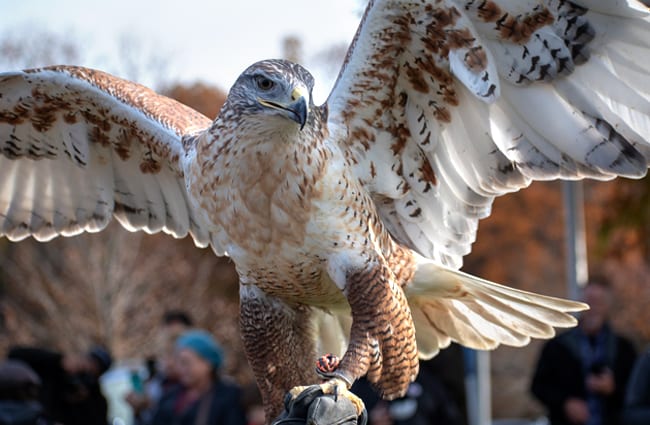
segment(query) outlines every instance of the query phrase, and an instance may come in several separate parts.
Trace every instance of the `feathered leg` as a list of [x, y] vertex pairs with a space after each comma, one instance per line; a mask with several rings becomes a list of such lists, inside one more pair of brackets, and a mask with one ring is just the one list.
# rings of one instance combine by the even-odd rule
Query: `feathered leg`
[[318, 381], [314, 366], [315, 356], [315, 337], [311, 317], [311, 308], [303, 305], [290, 305], [276, 298], [269, 296], [257, 287], [252, 285], [240, 285], [240, 325], [245, 351], [252, 368], [263, 399], [267, 423], [276, 418], [284, 409], [283, 403], [286, 392], [297, 385], [314, 384]]
[[384, 398], [391, 399], [403, 395], [408, 387], [417, 375], [419, 363], [415, 337], [415, 332], [408, 304], [402, 288], [394, 282], [393, 273], [384, 264], [373, 264], [364, 269], [349, 272], [346, 277], [346, 294], [351, 308], [353, 320], [349, 346], [336, 372], [349, 380], [353, 381], [366, 374], [369, 380], [377, 386]]
[[[350, 269], [345, 274], [344, 292], [347, 298], [352, 314], [352, 322], [349, 345], [341, 361], [323, 368], [319, 366], [322, 376], [331, 378], [319, 386], [325, 394], [332, 394], [349, 399], [357, 409], [360, 415], [364, 407], [362, 400], [349, 391], [350, 386], [359, 378], [365, 375], [379, 390], [383, 398], [392, 399], [404, 395], [409, 385], [418, 376], [419, 360], [414, 327], [406, 297], [393, 272], [383, 262], [369, 260], [364, 267]], [[296, 397], [305, 390], [306, 386], [298, 386], [291, 389], [291, 394]]]

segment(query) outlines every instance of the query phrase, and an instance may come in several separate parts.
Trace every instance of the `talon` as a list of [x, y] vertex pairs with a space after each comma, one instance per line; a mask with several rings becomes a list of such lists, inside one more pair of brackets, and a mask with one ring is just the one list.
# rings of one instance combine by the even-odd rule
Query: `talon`
[[[358, 416], [362, 415], [365, 408], [362, 400], [356, 395], [349, 391], [350, 384], [345, 378], [337, 377], [330, 379], [320, 385], [319, 386], [323, 394], [333, 395], [335, 403], [341, 397], [347, 398], [355, 407]], [[296, 386], [289, 390], [291, 400], [295, 400], [299, 395], [312, 386]]]
[[356, 395], [349, 391], [349, 384], [347, 380], [338, 376], [320, 385], [320, 386], [324, 394], [333, 395], [336, 402], [339, 396], [344, 397], [351, 401], [357, 411], [357, 416], [361, 415], [365, 408], [362, 400]]
[[[336, 355], [332, 354], [326, 354], [317, 359], [315, 367], [317, 375], [324, 381], [319, 385], [324, 394], [332, 395], [336, 403], [341, 396], [347, 398], [355, 407], [357, 411], [357, 415], [361, 415], [365, 408], [363, 401], [348, 389], [353, 385], [349, 378], [342, 373], [337, 371], [340, 361]], [[289, 392], [293, 400], [308, 387], [304, 386], [299, 386], [292, 388]]]
[[289, 392], [292, 398], [293, 399], [294, 399], [307, 388], [309, 388], [306, 386], [297, 386], [290, 389]]

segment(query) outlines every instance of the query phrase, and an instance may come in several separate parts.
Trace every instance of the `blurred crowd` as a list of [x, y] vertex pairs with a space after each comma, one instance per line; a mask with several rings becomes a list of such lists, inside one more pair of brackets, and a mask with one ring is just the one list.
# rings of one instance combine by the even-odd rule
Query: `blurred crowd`
[[[584, 299], [592, 308], [580, 314], [578, 326], [562, 333], [544, 345], [531, 383], [531, 392], [546, 409], [551, 425], [650, 425], [650, 349], [637, 358], [633, 344], [613, 329], [609, 321], [613, 296], [607, 280], [594, 276], [584, 290]], [[146, 371], [132, 370], [130, 388], [124, 399], [134, 412], [134, 425], [264, 425], [264, 412], [260, 395], [255, 384], [242, 388], [222, 373], [224, 354], [217, 341], [206, 331], [195, 328], [189, 315], [181, 310], [165, 313], [158, 330], [156, 356], [146, 359]], [[108, 406], [100, 385], [100, 378], [112, 365], [111, 353], [99, 345], [83, 353], [61, 353], [38, 347], [17, 346], [10, 350], [6, 360], [0, 364], [0, 425], [108, 425]], [[453, 345], [431, 360], [422, 362], [417, 380], [411, 384], [405, 397], [390, 401], [382, 400], [367, 381], [360, 379], [351, 389], [363, 399], [368, 411], [368, 425], [424, 425], [428, 424], [467, 425], [462, 348]]]
[[[143, 381], [135, 370], [132, 376], [132, 391], [126, 396], [126, 400], [133, 409], [136, 425], [247, 425], [246, 410], [241, 389], [232, 381], [221, 374], [224, 357], [221, 347], [207, 331], [193, 328], [192, 319], [184, 312], [177, 311], [165, 313], [159, 333], [159, 369], [151, 367], [147, 379]], [[157, 363], [150, 360], [149, 365]]]
[[64, 354], [46, 349], [33, 347], [15, 347], [10, 350], [7, 360], [0, 364], [0, 424], [5, 425], [14, 424], [27, 425], [32, 424], [105, 425], [108, 408], [106, 400], [101, 391], [99, 377], [111, 367], [112, 359], [107, 350], [101, 347], [95, 347], [86, 353]]
[[[146, 360], [147, 373], [142, 374], [140, 370], [133, 370], [131, 376], [131, 390], [124, 398], [134, 411], [134, 425], [262, 425], [264, 420], [260, 394], [247, 388], [243, 390], [230, 379], [222, 374], [224, 355], [222, 349], [212, 335], [203, 330], [194, 328], [190, 315], [180, 311], [173, 311], [165, 314], [158, 332], [157, 356]], [[104, 347], [95, 347], [84, 354], [64, 354], [37, 347], [15, 347], [10, 350], [7, 360], [0, 365], [0, 425], [105, 425], [109, 423], [107, 401], [101, 390], [100, 378], [112, 365], [111, 355]]]

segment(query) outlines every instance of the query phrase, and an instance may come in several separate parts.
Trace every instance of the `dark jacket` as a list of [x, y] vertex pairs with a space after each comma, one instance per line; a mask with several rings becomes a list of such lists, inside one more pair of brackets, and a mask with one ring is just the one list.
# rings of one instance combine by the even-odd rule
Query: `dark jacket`
[[43, 417], [41, 408], [39, 404], [33, 402], [9, 400], [0, 400], [0, 425], [46, 425], [48, 424]]
[[[432, 359], [420, 361], [420, 370], [416, 379], [409, 387], [407, 393], [404, 397], [387, 402], [394, 425], [426, 425], [433, 424], [456, 425], [466, 425], [467, 421], [463, 413], [465, 406], [463, 353], [461, 347], [455, 343]], [[368, 412], [372, 411], [381, 400], [375, 389], [365, 377], [356, 381], [350, 390], [362, 399]], [[368, 425], [372, 425], [372, 416], [368, 420]]]
[[70, 375], [64, 369], [62, 364], [63, 356], [59, 353], [37, 348], [18, 347], [11, 349], [8, 358], [22, 361], [29, 365], [39, 376], [42, 382], [40, 400], [47, 418], [64, 425], [107, 425], [107, 402], [101, 391], [98, 379], [84, 374]]
[[[533, 379], [531, 388], [532, 392], [548, 410], [551, 425], [571, 425], [564, 413], [564, 402], [571, 397], [587, 400], [586, 379], [589, 371], [587, 366], [583, 364], [581, 352], [581, 341], [584, 335], [581, 329], [577, 327], [560, 335], [546, 343], [542, 351]], [[601, 399], [603, 408], [603, 420], [602, 425], [612, 425], [619, 424], [618, 420], [623, 404], [627, 384], [636, 355], [635, 350], [630, 341], [613, 333], [607, 325], [603, 332], [604, 343], [605, 348], [601, 364], [597, 367], [607, 367], [613, 372], [616, 388], [612, 395]]]
[[650, 350], [647, 350], [643, 356], [639, 358], [630, 379], [627, 391], [625, 405], [621, 423], [628, 425], [646, 425], [650, 424]]
[[233, 384], [219, 379], [208, 393], [181, 412], [175, 412], [177, 403], [185, 390], [180, 386], [176, 386], [165, 393], [160, 400], [152, 419], [150, 425], [245, 425], [247, 420], [241, 402], [241, 397], [239, 388]]

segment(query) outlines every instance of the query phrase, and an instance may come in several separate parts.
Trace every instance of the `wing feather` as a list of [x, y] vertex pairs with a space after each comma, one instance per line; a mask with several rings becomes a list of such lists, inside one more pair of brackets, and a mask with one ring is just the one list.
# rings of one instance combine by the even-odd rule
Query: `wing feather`
[[165, 232], [179, 238], [191, 233], [198, 246], [206, 246], [210, 240], [210, 234], [189, 205], [185, 186], [182, 160], [192, 146], [188, 141], [210, 124], [210, 120], [192, 109], [141, 86], [98, 71], [77, 67], [62, 66], [0, 74], [0, 235], [16, 241], [31, 236], [43, 242], [60, 235], [71, 236], [85, 231], [96, 232], [104, 229], [113, 215], [128, 231], [143, 230], [149, 233]]
[[650, 154], [650, 62], [637, 60], [650, 55], [650, 21], [647, 8], [637, 2], [505, 0], [420, 2], [377, 0], [369, 4], [338, 79], [328, 99], [330, 125], [356, 174], [374, 198], [380, 215], [394, 238], [426, 256], [456, 269], [474, 241], [478, 219], [488, 216], [494, 197], [524, 188], [534, 180], [595, 178], [605, 180], [619, 175], [637, 178], [646, 174]]
[[[503, 286], [435, 264], [429, 260], [422, 260], [411, 285], [405, 289], [413, 315], [418, 346], [422, 357], [434, 356], [439, 348], [444, 348], [451, 340], [476, 349], [493, 349], [502, 344], [521, 346], [527, 344], [531, 338], [551, 338], [555, 333], [554, 327], [570, 327], [576, 324], [576, 318], [566, 313], [584, 310], [586, 305], [566, 300], [540, 295]], [[436, 340], [442, 345], [436, 346]]]

